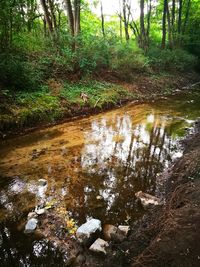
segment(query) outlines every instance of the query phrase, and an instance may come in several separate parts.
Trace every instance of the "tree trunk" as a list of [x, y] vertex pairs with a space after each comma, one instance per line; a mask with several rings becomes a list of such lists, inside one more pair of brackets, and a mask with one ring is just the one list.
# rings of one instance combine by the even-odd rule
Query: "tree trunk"
[[75, 31], [74, 26], [74, 17], [72, 9], [71, 0], [65, 0], [66, 8], [67, 10], [68, 22], [70, 29], [70, 31], [73, 38], [74, 36], [74, 31], [75, 33], [74, 29]]
[[120, 24], [120, 39], [122, 42], [122, 18], [121, 5], [121, 0], [119, 0], [119, 10]]
[[188, 22], [190, 9], [191, 5], [191, 0], [188, 0], [186, 12], [185, 17], [184, 23], [182, 31], [183, 36], [185, 34], [186, 28]]
[[148, 45], [149, 47], [149, 38], [150, 28], [150, 24], [151, 20], [150, 22], [151, 17], [152, 5], [152, 0], [150, 0], [149, 5], [147, 17], [147, 29], [146, 33]]
[[78, 36], [80, 32], [80, 5], [81, 3], [80, 2], [82, 1], [78, 0], [74, 0], [74, 32], [75, 36]]
[[162, 41], [161, 48], [164, 49], [165, 49], [166, 45], [166, 21], [167, 9], [168, 1], [166, 0], [164, 0], [163, 11], [162, 26]]
[[45, 0], [40, 0], [40, 2], [42, 6], [44, 12], [44, 16], [47, 24], [48, 26], [49, 31], [52, 33], [53, 31], [53, 27], [52, 23], [48, 9], [48, 7]]
[[182, 33], [181, 32], [182, 20], [182, 0], [179, 0], [179, 5], [178, 20], [178, 34]]
[[146, 37], [145, 27], [144, 20], [144, 0], [140, 0], [140, 46], [145, 52], [147, 48]]
[[129, 38], [128, 26], [127, 17], [126, 8], [127, 10], [126, 4], [126, 0], [123, 0], [123, 10], [124, 24], [125, 36], [127, 43], [129, 41], [130, 37]]
[[48, 0], [50, 10], [52, 22], [54, 30], [58, 29], [57, 28], [57, 24], [55, 12], [55, 7], [53, 1], [54, 0]]
[[167, 11], [166, 9], [167, 14], [167, 18], [168, 32], [168, 40], [169, 48], [171, 49], [173, 47], [172, 40], [171, 27], [170, 14], [169, 10], [168, 1], [166, 5]]
[[176, 2], [176, 0], [172, 0], [172, 21], [171, 19], [172, 28], [174, 26], [175, 18]]
[[102, 1], [100, 1], [101, 9], [101, 21], [102, 31], [103, 37], [105, 37], [105, 33], [104, 20], [103, 8]]

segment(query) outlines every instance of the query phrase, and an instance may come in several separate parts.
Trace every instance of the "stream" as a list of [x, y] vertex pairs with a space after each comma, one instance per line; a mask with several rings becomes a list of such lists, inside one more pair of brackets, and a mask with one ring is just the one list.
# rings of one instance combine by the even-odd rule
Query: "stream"
[[[22, 226], [29, 212], [33, 210], [38, 203], [38, 198], [42, 198], [46, 201], [53, 201], [66, 208], [79, 227], [90, 217], [100, 219], [103, 224], [107, 223], [116, 225], [123, 224], [131, 224], [142, 217], [146, 212], [136, 200], [135, 193], [141, 191], [163, 198], [165, 194], [165, 182], [162, 178], [162, 172], [171, 165], [173, 161], [182, 156], [183, 150], [180, 142], [186, 135], [194, 130], [194, 123], [200, 116], [200, 91], [194, 90], [184, 92], [168, 97], [164, 97], [158, 100], [140, 104], [130, 104], [115, 110], [61, 124], [7, 140], [1, 141], [0, 146], [0, 266], [62, 266], [62, 260], [56, 251], [42, 240], [31, 235], [24, 234]], [[38, 189], [38, 179], [47, 179], [47, 189], [41, 193]]]

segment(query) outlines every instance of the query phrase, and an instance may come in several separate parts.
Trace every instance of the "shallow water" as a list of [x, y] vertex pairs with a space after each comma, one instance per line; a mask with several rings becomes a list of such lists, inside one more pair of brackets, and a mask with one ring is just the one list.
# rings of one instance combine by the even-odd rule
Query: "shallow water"
[[[85, 222], [88, 217], [92, 217], [100, 219], [102, 223], [121, 224], [133, 222], [141, 217], [145, 212], [135, 199], [135, 192], [141, 190], [157, 196], [163, 197], [165, 188], [161, 173], [166, 168], [178, 157], [182, 156], [182, 149], [179, 142], [193, 128], [195, 120], [200, 117], [200, 91], [187, 91], [180, 94], [156, 101], [137, 105], [128, 105], [116, 110], [59, 125], [2, 142], [0, 149], [0, 220], [1, 224], [0, 245], [0, 260], [4, 266], [56, 266], [62, 266], [61, 260], [54, 250], [43, 240], [36, 240], [32, 237], [24, 235], [22, 224], [29, 211], [33, 210], [41, 199], [55, 202], [66, 208], [79, 225]], [[49, 182], [46, 190], [42, 191], [38, 188], [38, 181], [41, 177]]]

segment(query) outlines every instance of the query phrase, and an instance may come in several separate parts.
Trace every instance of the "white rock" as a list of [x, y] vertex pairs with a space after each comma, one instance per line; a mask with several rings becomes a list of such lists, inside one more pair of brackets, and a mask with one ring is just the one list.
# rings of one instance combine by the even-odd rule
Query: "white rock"
[[41, 215], [45, 213], [47, 211], [43, 208], [41, 209], [36, 209], [35, 211], [37, 215]]
[[30, 218], [32, 219], [29, 219], [25, 226], [25, 231], [23, 232], [28, 233], [29, 233], [33, 232], [36, 228], [37, 226], [38, 220], [34, 218]]
[[93, 233], [98, 232], [96, 231], [100, 231], [102, 230], [101, 225], [101, 221], [97, 219], [91, 219], [89, 220], [84, 224], [80, 226], [77, 230], [76, 235], [79, 240], [79, 241], [83, 241], [89, 239]]
[[43, 179], [39, 179], [38, 181], [38, 185], [41, 186], [46, 186], [47, 184], [47, 180]]
[[106, 254], [106, 247], [110, 246], [109, 245], [108, 242], [104, 241], [105, 240], [99, 238], [90, 246], [89, 250], [91, 250], [91, 251], [99, 253], [99, 252], [102, 253]]
[[119, 225], [118, 227], [119, 231], [120, 229], [122, 233], [123, 232], [125, 236], [127, 236], [130, 229], [130, 226], [123, 225]]
[[138, 191], [140, 192], [135, 193], [136, 198], [139, 199], [144, 207], [154, 205], [161, 205], [163, 204], [161, 200], [158, 198], [149, 194], [145, 193], [142, 192], [142, 191]]
[[29, 212], [27, 217], [29, 218], [27, 219], [36, 218], [37, 216], [36, 212]]

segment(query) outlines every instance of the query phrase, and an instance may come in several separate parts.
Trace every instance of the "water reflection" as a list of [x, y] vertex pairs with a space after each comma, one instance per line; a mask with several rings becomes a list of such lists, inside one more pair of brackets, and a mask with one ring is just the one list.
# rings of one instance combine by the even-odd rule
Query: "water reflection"
[[[172, 139], [170, 133], [170, 120], [164, 116], [159, 116], [154, 114], [150, 114], [146, 116], [141, 123], [134, 124], [133, 120], [128, 114], [123, 115], [108, 121], [104, 118], [100, 121], [94, 121], [91, 126], [91, 130], [85, 133], [85, 137], [86, 143], [82, 151], [81, 164], [83, 172], [95, 176], [90, 181], [90, 187], [95, 189], [91, 192], [84, 190], [89, 195], [94, 195], [94, 190], [97, 194], [101, 195], [106, 203], [106, 212], [110, 211], [117, 203], [118, 207], [124, 209], [124, 205], [130, 205], [134, 198], [134, 192], [141, 190], [152, 193], [159, 192], [161, 195], [161, 184], [156, 182], [157, 176], [162, 170], [170, 164], [173, 155], [180, 152], [177, 146], [177, 140]], [[130, 200], [123, 202], [123, 197], [127, 198], [127, 194], [130, 195]], [[93, 200], [92, 196], [86, 198], [85, 203]], [[122, 200], [122, 205], [119, 204], [119, 199]], [[90, 205], [88, 202], [84, 204]]]

